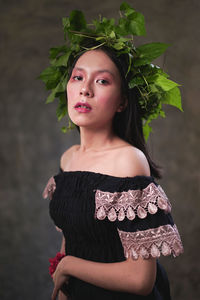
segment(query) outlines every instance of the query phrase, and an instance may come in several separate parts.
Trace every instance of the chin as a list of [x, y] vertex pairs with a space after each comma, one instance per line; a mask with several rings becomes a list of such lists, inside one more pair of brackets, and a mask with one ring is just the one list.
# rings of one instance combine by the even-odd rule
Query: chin
[[92, 129], [93, 125], [91, 122], [84, 120], [77, 120], [77, 118], [70, 118], [71, 120], [76, 126], [81, 127], [91, 127]]
[[77, 126], [82, 127], [89, 126], [93, 126], [93, 121], [92, 123], [91, 117], [83, 115], [74, 116], [74, 114], [70, 114], [72, 115], [69, 114], [69, 115], [70, 118], [73, 123]]

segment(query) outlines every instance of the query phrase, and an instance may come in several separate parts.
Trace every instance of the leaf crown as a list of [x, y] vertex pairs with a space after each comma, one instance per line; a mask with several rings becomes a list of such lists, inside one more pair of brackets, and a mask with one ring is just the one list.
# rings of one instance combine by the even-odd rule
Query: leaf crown
[[[182, 111], [181, 98], [179, 84], [169, 79], [169, 75], [164, 72], [162, 68], [152, 64], [152, 61], [165, 52], [169, 44], [155, 42], [146, 44], [136, 47], [134, 44], [134, 36], [142, 36], [146, 34], [144, 17], [141, 13], [137, 12], [127, 3], [123, 2], [120, 7], [120, 17], [117, 25], [114, 18], [109, 19], [101, 16], [97, 19], [93, 20], [91, 24], [87, 24], [83, 13], [77, 10], [73, 10], [68, 17], [64, 17], [62, 21], [64, 33], [65, 44], [57, 47], [51, 48], [49, 54], [50, 66], [40, 73], [39, 77], [45, 84], [47, 90], [52, 90], [47, 98], [46, 103], [52, 103], [56, 97], [59, 100], [56, 112], [57, 117], [59, 121], [67, 114], [66, 95], [65, 96], [66, 85], [69, 79], [69, 75], [74, 59], [82, 52], [95, 49], [104, 46], [111, 48], [120, 56], [122, 54], [128, 54], [129, 60], [127, 74], [129, 89], [137, 88], [138, 100], [141, 108], [143, 125], [143, 130], [146, 141], [152, 129], [150, 125], [151, 121], [159, 116], [166, 117], [163, 108], [163, 104], [169, 104], [174, 106]], [[96, 42], [94, 47], [85, 47], [85, 40], [91, 39]], [[75, 127], [70, 120], [68, 126], [61, 129], [65, 132]]]

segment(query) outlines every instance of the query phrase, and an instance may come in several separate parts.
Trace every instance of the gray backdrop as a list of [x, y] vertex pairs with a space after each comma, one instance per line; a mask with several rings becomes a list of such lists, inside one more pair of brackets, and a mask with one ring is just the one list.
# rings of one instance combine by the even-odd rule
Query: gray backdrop
[[[53, 0], [0, 0], [1, 31], [0, 56], [1, 63], [0, 136], [0, 164], [1, 168], [0, 215], [0, 299], [31, 300], [41, 300], [50, 299], [52, 284], [48, 271], [48, 258], [55, 255], [60, 246], [60, 235], [56, 231], [48, 215], [48, 201], [42, 199], [41, 194], [48, 178], [58, 170], [59, 158], [63, 151], [78, 141], [78, 133], [64, 134], [59, 130], [64, 123], [57, 124], [55, 112], [56, 104], [45, 105], [44, 101], [47, 94], [42, 83], [34, 78], [48, 65], [48, 51], [51, 46], [63, 44], [63, 33], [61, 27], [61, 17], [68, 15], [72, 9], [83, 9], [89, 21], [100, 13], [108, 17], [117, 17], [120, 1], [116, 0], [109, 1]], [[145, 15], [147, 30], [146, 42], [157, 41], [171, 44], [166, 56], [157, 61], [171, 75], [172, 79], [180, 83], [183, 100], [184, 114], [172, 107], [166, 109], [167, 118], [158, 120], [153, 123], [154, 132], [148, 144], [154, 159], [164, 167], [164, 176], [160, 183], [166, 191], [173, 206], [173, 214], [184, 244], [185, 253], [177, 259], [163, 257], [162, 261], [169, 275], [174, 300], [200, 300], [200, 282], [199, 243], [199, 181], [200, 177], [199, 166], [200, 145], [199, 140], [199, 114], [200, 110], [199, 97], [199, 83], [200, 37], [199, 28], [200, 0], [135, 0], [130, 2], [134, 7]]]

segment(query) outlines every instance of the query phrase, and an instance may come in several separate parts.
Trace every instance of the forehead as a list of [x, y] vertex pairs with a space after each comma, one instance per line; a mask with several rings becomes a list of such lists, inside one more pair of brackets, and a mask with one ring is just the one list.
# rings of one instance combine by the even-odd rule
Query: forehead
[[118, 69], [115, 64], [111, 59], [104, 51], [100, 50], [92, 50], [85, 52], [77, 61], [74, 68], [80, 68], [86, 70], [92, 70], [96, 71], [103, 70], [107, 70], [114, 74], [116, 75], [114, 76], [119, 76], [119, 73]]

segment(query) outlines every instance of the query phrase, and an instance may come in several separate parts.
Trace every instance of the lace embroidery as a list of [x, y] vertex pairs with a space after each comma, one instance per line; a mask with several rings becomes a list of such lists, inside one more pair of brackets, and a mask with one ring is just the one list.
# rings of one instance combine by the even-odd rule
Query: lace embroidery
[[132, 190], [112, 193], [99, 190], [96, 191], [95, 196], [96, 208], [95, 215], [97, 219], [102, 220], [108, 217], [109, 221], [114, 221], [117, 219], [122, 222], [126, 216], [130, 220], [135, 219], [136, 215], [142, 219], [146, 217], [148, 213], [155, 214], [159, 208], [163, 210], [167, 213], [171, 211], [171, 205], [166, 195], [161, 186], [157, 186], [153, 183], [150, 183], [145, 189], [141, 190]]
[[164, 225], [157, 228], [148, 229], [143, 231], [129, 232], [122, 231], [118, 229], [119, 236], [121, 240], [122, 245], [124, 249], [124, 254], [126, 258], [131, 257], [136, 260], [140, 257], [147, 259], [150, 257], [154, 257], [155, 258], [160, 257], [161, 254], [165, 256], [172, 254], [175, 257], [179, 255], [183, 252], [183, 248], [179, 233], [177, 229], [176, 225], [172, 226], [168, 224], [169, 225]]
[[45, 200], [48, 196], [51, 201], [54, 192], [56, 188], [56, 184], [53, 175], [48, 181], [46, 186], [43, 192], [43, 197]]

